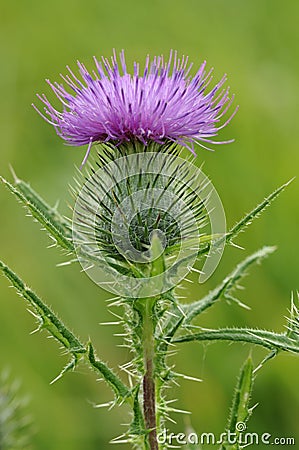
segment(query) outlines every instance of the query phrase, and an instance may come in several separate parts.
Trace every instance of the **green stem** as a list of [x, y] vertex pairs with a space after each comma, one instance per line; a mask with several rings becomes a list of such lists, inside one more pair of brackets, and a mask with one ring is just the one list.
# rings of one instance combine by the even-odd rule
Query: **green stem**
[[157, 435], [156, 404], [155, 368], [155, 342], [154, 335], [153, 308], [156, 301], [152, 298], [148, 298], [143, 300], [145, 302], [143, 310], [143, 338], [144, 360], [144, 371], [145, 371], [143, 379], [143, 406], [145, 423], [148, 434], [148, 444], [150, 450], [158, 450]]

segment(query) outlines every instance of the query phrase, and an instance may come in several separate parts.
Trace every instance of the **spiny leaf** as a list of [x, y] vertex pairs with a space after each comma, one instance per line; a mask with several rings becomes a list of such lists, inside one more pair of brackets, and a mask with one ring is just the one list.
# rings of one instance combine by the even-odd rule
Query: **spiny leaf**
[[249, 403], [252, 391], [254, 375], [253, 374], [253, 362], [251, 357], [249, 356], [242, 368], [240, 374], [236, 387], [230, 418], [228, 426], [229, 430], [233, 432], [236, 430], [236, 426], [238, 422], [246, 423], [249, 417], [250, 413]]
[[70, 222], [59, 213], [58, 208], [58, 203], [52, 208], [30, 185], [30, 184], [19, 178], [11, 167], [11, 171], [14, 179], [14, 185], [22, 192], [24, 196], [37, 206], [41, 211], [45, 210], [48, 214], [50, 216], [62, 226], [65, 228], [65, 234], [68, 234], [68, 237], [71, 237], [71, 233]]
[[105, 380], [112, 388], [117, 396], [122, 400], [131, 399], [131, 392], [122, 382], [117, 375], [115, 375], [113, 371], [105, 364], [96, 358], [93, 347], [90, 342], [88, 345], [88, 359], [93, 368], [97, 371], [103, 376]]
[[[290, 317], [286, 320], [288, 320], [287, 327], [288, 331], [287, 332], [287, 336], [291, 338], [298, 339], [299, 339], [299, 310], [297, 306], [295, 305], [293, 293], [292, 295], [291, 302]], [[297, 291], [297, 297], [299, 301], [299, 294]]]
[[7, 265], [0, 261], [0, 269], [3, 273], [10, 281], [17, 291], [24, 299], [28, 301], [40, 323], [40, 327], [45, 329], [67, 349], [72, 356], [72, 359], [52, 383], [61, 377], [66, 372], [74, 368], [79, 360], [84, 356], [87, 362], [99, 373], [103, 376], [106, 382], [112, 387], [118, 398], [131, 402], [131, 392], [113, 372], [106, 364], [95, 358], [94, 351], [92, 346], [89, 342], [87, 350], [79, 340], [62, 322], [44, 302], [29, 288], [25, 284]]
[[278, 197], [283, 190], [294, 180], [292, 179], [281, 186], [274, 191], [267, 197], [258, 205], [251, 211], [247, 214], [227, 233], [226, 238], [226, 242], [232, 242], [232, 239], [236, 237], [239, 233], [252, 223], [253, 220], [259, 217], [262, 212], [271, 204], [274, 199]]
[[2, 177], [0, 179], [9, 190], [30, 212], [33, 218], [37, 220], [48, 232], [58, 245], [71, 252], [74, 252], [74, 247], [71, 238], [71, 230], [64, 219], [58, 214], [56, 210], [52, 208], [26, 183], [18, 179], [15, 186], [10, 183]]
[[68, 330], [62, 322], [44, 302], [28, 287], [25, 284], [10, 268], [1, 261], [0, 262], [0, 268], [5, 276], [9, 279], [18, 292], [24, 299], [28, 301], [41, 321], [41, 327], [47, 329], [51, 335], [61, 343], [66, 348], [71, 351], [74, 351], [78, 353], [85, 352], [85, 348], [73, 334], [73, 333]]
[[144, 421], [144, 418], [140, 407], [139, 396], [140, 386], [138, 383], [137, 385], [134, 389], [133, 416], [133, 420], [130, 426], [129, 434], [134, 435], [145, 435], [146, 433], [146, 429]]
[[177, 343], [195, 341], [217, 341], [244, 342], [262, 346], [268, 349], [273, 350], [299, 353], [299, 334], [296, 339], [288, 337], [287, 333], [277, 333], [265, 330], [245, 328], [226, 328], [222, 329], [217, 329], [205, 330], [199, 333], [184, 335], [176, 338], [172, 342]]
[[[239, 221], [224, 235], [214, 241], [213, 246], [215, 250], [219, 247], [224, 243], [232, 243], [234, 238], [242, 231], [253, 222], [254, 219], [258, 218], [263, 211], [271, 204], [273, 200], [277, 198], [282, 191], [294, 180], [292, 179], [281, 186], [274, 191], [252, 210], [247, 214]], [[207, 244], [200, 249], [199, 254], [200, 256], [209, 252], [211, 244]]]
[[158, 337], [159, 341], [159, 350], [162, 356], [160, 358], [161, 367], [165, 366], [165, 357], [168, 347], [171, 342], [174, 342], [173, 337], [178, 330], [189, 323], [202, 312], [216, 303], [221, 297], [229, 294], [233, 289], [237, 283], [245, 274], [247, 269], [253, 264], [261, 261], [265, 257], [272, 253], [276, 249], [273, 247], [264, 247], [246, 258], [224, 279], [222, 283], [202, 299], [187, 305], [180, 305], [170, 292], [166, 293], [164, 296], [169, 298], [172, 302], [172, 306], [168, 320], [162, 325], [162, 331]]
[[229, 294], [235, 287], [238, 281], [246, 274], [246, 271], [252, 264], [260, 262], [264, 258], [275, 251], [275, 247], [267, 247], [267, 246], [260, 249], [256, 252], [252, 254], [240, 263], [237, 266], [223, 281], [220, 285], [219, 285], [206, 296], [202, 299], [185, 306], [183, 308], [186, 317], [183, 324], [188, 323], [205, 310], [210, 307], [223, 296]]
[[251, 357], [248, 358], [241, 369], [235, 390], [231, 411], [227, 430], [232, 433], [236, 439], [236, 443], [232, 444], [226, 443], [223, 444], [220, 450], [237, 450], [240, 448], [238, 442], [239, 442], [241, 433], [246, 430], [246, 424], [251, 414], [252, 410], [249, 406], [252, 390], [254, 378], [253, 363]]
[[63, 377], [63, 375], [70, 371], [75, 369], [77, 365], [79, 359], [76, 353], [73, 353], [72, 357], [71, 359], [61, 371], [58, 376], [57, 376], [52, 380], [50, 384], [53, 384], [61, 378]]

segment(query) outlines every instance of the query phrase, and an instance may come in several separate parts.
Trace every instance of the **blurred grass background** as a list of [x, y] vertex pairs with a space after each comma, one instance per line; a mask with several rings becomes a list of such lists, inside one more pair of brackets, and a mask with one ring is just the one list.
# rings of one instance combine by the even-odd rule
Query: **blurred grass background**
[[[220, 193], [230, 225], [278, 186], [298, 173], [299, 54], [299, 3], [292, 1], [250, 1], [154, 0], [148, 1], [126, 0], [70, 0], [45, 2], [13, 0], [1, 3], [0, 27], [1, 68], [0, 75], [1, 121], [1, 148], [0, 173], [10, 178], [8, 165], [12, 164], [17, 174], [26, 180], [53, 204], [60, 198], [61, 211], [68, 213], [67, 203], [72, 201], [68, 191], [74, 172], [74, 165], [80, 165], [85, 149], [66, 147], [49, 126], [30, 107], [36, 92], [50, 93], [44, 78], [56, 80], [67, 64], [74, 68], [77, 58], [91, 67], [91, 56], [110, 56], [112, 48], [125, 49], [128, 62], [145, 59], [145, 54], [168, 54], [170, 47], [188, 55], [197, 67], [204, 58], [215, 68], [215, 80], [226, 73], [241, 110], [221, 137], [236, 138], [235, 144], [219, 147], [212, 153], [198, 148], [198, 159]], [[91, 402], [100, 403], [111, 399], [110, 391], [83, 367], [50, 387], [49, 383], [65, 364], [65, 357], [59, 355], [58, 345], [42, 334], [30, 335], [35, 325], [22, 302], [1, 276], [0, 283], [0, 337], [1, 365], [10, 367], [13, 375], [22, 378], [24, 391], [31, 395], [31, 412], [35, 418], [37, 431], [32, 448], [43, 450], [91, 450], [112, 448], [107, 442], [124, 431], [121, 424], [128, 421], [125, 408], [110, 410], [92, 409]], [[97, 324], [111, 318], [106, 309], [107, 294], [99, 289], [82, 273], [77, 265], [57, 269], [56, 264], [65, 260], [58, 249], [46, 249], [49, 241], [4, 188], [0, 187], [1, 240], [1, 258], [17, 271], [85, 341], [89, 336], [96, 346], [99, 356], [115, 367], [129, 358], [126, 351], [118, 347], [120, 340], [112, 335], [115, 330]], [[299, 219], [297, 179], [268, 210], [238, 241], [246, 250], [228, 249], [216, 273], [204, 286], [188, 285], [187, 296], [194, 300], [208, 291], [241, 259], [264, 244], [278, 245], [278, 251], [261, 266], [254, 268], [243, 283], [247, 290], [239, 294], [253, 309], [249, 312], [232, 305], [221, 303], [202, 318], [203, 325], [209, 327], [239, 324], [282, 330], [292, 290], [298, 289], [298, 229]], [[177, 407], [193, 411], [192, 424], [197, 433], [213, 431], [219, 434], [224, 428], [237, 373], [249, 350], [248, 346], [220, 344], [208, 346], [192, 344], [181, 346], [177, 357], [178, 369], [187, 374], [203, 378], [203, 383], [182, 382], [180, 389], [174, 389], [172, 395], [178, 398]], [[249, 426], [250, 431], [269, 432], [276, 436], [295, 436], [298, 442], [299, 397], [298, 386], [298, 358], [287, 355], [280, 355], [262, 369], [257, 378], [252, 403], [259, 403]], [[178, 425], [168, 424], [171, 431], [183, 431], [183, 418], [177, 416]], [[256, 364], [266, 354], [255, 348], [253, 354]]]

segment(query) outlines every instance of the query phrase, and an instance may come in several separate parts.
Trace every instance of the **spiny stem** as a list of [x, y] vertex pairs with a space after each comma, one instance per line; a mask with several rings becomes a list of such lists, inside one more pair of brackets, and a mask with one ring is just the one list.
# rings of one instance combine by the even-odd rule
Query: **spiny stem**
[[143, 335], [144, 357], [144, 365], [145, 373], [143, 379], [143, 405], [145, 424], [148, 431], [148, 442], [150, 450], [158, 450], [156, 423], [156, 403], [155, 380], [155, 347], [154, 334], [153, 311], [154, 302], [152, 298], [148, 298], [144, 300], [145, 302], [143, 313]]

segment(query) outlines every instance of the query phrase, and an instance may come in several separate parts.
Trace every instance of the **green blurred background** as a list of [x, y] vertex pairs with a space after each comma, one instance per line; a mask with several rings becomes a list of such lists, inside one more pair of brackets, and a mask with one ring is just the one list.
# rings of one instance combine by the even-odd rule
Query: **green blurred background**
[[[10, 178], [9, 165], [53, 204], [60, 198], [61, 210], [67, 214], [72, 200], [67, 187], [72, 183], [75, 165], [80, 165], [85, 149], [66, 147], [49, 125], [42, 121], [30, 105], [35, 99], [35, 93], [50, 93], [44, 78], [56, 80], [67, 64], [74, 68], [77, 58], [91, 67], [91, 56], [110, 56], [112, 49], [125, 49], [128, 62], [145, 59], [145, 54], [168, 54], [171, 47], [189, 56], [197, 67], [204, 58], [215, 68], [215, 80], [226, 73], [241, 110], [221, 136], [236, 139], [233, 145], [217, 147], [213, 153], [198, 148], [198, 163], [204, 162], [204, 172], [210, 176], [222, 199], [230, 225], [279, 185], [298, 173], [299, 53], [299, 2], [266, 1], [138, 0], [64, 0], [40, 1], [2, 0], [0, 17], [1, 79], [1, 148], [0, 173]], [[50, 386], [49, 382], [56, 376], [66, 361], [57, 344], [43, 334], [29, 335], [36, 325], [22, 302], [2, 276], [0, 282], [0, 336], [1, 366], [11, 368], [11, 372], [23, 381], [23, 390], [31, 396], [30, 410], [35, 419], [36, 432], [32, 448], [43, 450], [91, 450], [112, 448], [108, 441], [124, 431], [120, 424], [128, 421], [126, 408], [112, 410], [94, 409], [91, 404], [111, 400], [110, 390], [84, 367]], [[77, 265], [59, 268], [55, 265], [65, 260], [59, 249], [46, 249], [50, 240], [29, 218], [5, 189], [0, 185], [1, 258], [11, 266], [48, 302], [82, 339], [92, 338], [100, 356], [114, 367], [128, 359], [127, 351], [118, 347], [120, 339], [112, 335], [119, 330], [99, 326], [99, 322], [111, 319], [104, 302], [110, 295], [98, 289]], [[260, 266], [253, 268], [243, 284], [247, 289], [239, 294], [253, 309], [249, 312], [223, 302], [203, 316], [202, 325], [209, 327], [239, 324], [282, 330], [292, 291], [298, 289], [298, 180], [294, 181], [269, 210], [237, 240], [246, 250], [228, 249], [215, 275], [203, 286], [187, 284], [187, 296], [194, 300], [208, 291], [241, 259], [264, 244], [278, 245], [277, 252]], [[225, 425], [233, 388], [239, 368], [250, 350], [249, 346], [218, 344], [208, 346], [183, 344], [177, 356], [178, 370], [204, 379], [203, 383], [184, 382], [170, 394], [178, 399], [177, 407], [192, 411], [192, 425], [197, 432], [221, 432]], [[298, 377], [299, 359], [288, 355], [280, 355], [264, 367], [257, 377], [252, 402], [258, 404], [248, 430], [298, 438], [299, 406]], [[177, 415], [177, 425], [169, 424], [170, 431], [183, 431], [184, 419]], [[254, 348], [253, 355], [256, 365], [266, 353]]]

